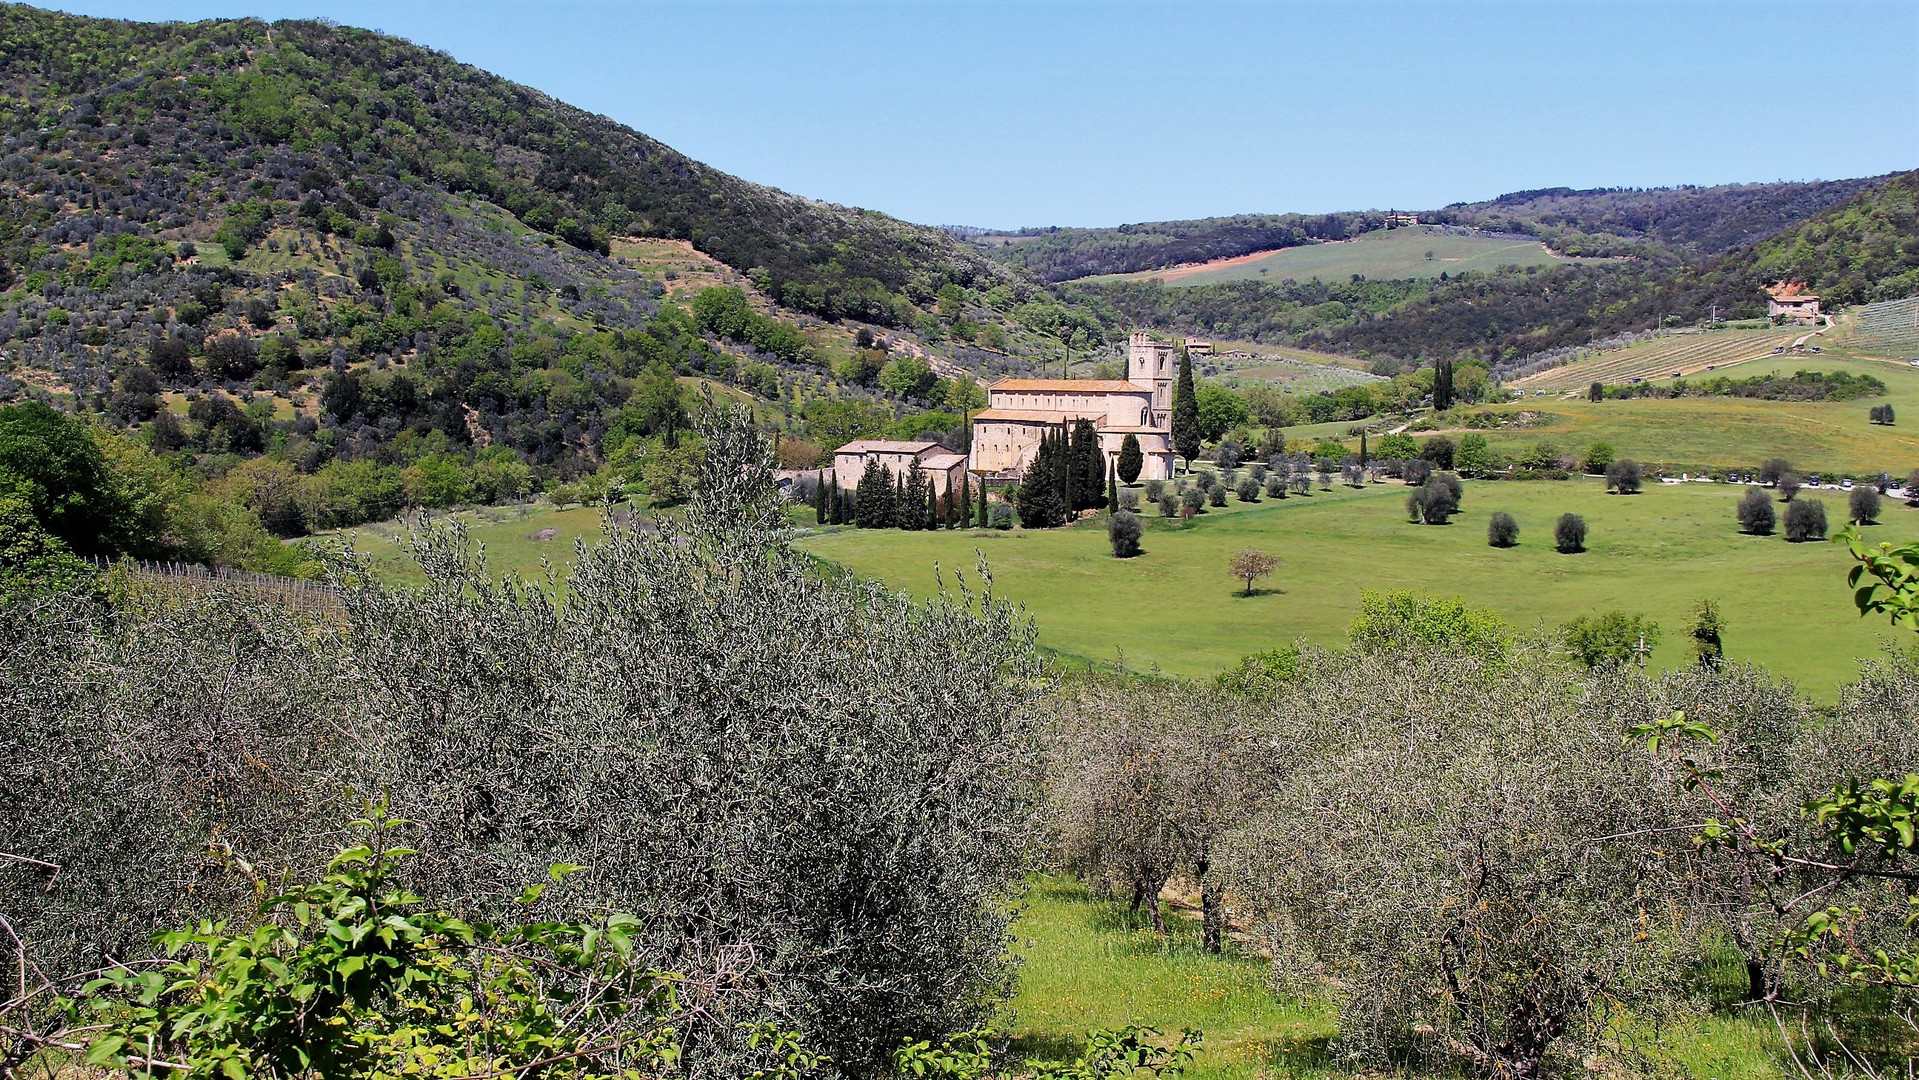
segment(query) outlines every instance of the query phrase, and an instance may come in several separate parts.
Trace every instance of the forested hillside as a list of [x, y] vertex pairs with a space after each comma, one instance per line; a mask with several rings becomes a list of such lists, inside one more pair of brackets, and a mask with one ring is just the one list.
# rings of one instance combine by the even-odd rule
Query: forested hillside
[[[1579, 256], [1634, 256], [1666, 263], [1696, 261], [1754, 243], [1803, 221], [1887, 179], [1883, 177], [1826, 182], [1751, 184], [1651, 189], [1544, 189], [1511, 193], [1485, 202], [1456, 204], [1417, 214], [1421, 223], [1461, 225], [1499, 233], [1536, 236], [1560, 254]], [[1151, 222], [1107, 228], [1026, 229], [1015, 233], [975, 233], [970, 238], [1000, 260], [1032, 271], [1048, 281], [1058, 282], [1100, 275], [1159, 269], [1323, 241], [1347, 239], [1389, 226], [1388, 213], [1366, 211], [1316, 215], [1242, 215], [1186, 221]]]

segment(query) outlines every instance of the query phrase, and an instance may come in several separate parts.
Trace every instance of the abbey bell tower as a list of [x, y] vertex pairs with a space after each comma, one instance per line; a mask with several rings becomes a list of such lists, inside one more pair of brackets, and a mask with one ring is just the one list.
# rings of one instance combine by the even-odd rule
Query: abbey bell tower
[[1149, 426], [1165, 428], [1169, 427], [1174, 384], [1177, 377], [1176, 348], [1172, 343], [1154, 340], [1146, 331], [1134, 331], [1129, 338], [1129, 355], [1128, 378], [1133, 384], [1153, 390]]

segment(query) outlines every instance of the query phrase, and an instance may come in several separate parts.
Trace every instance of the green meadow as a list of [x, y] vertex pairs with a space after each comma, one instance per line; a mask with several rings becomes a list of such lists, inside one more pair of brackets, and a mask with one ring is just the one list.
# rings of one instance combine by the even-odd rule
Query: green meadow
[[[1842, 546], [1738, 533], [1733, 510], [1741, 490], [1724, 484], [1652, 484], [1639, 496], [1608, 495], [1596, 479], [1559, 482], [1467, 482], [1461, 514], [1445, 527], [1408, 524], [1403, 507], [1406, 488], [1396, 483], [1231, 506], [1181, 525], [1148, 512], [1143, 556], [1113, 559], [1101, 521], [1053, 531], [933, 532], [826, 530], [802, 539], [803, 548], [859, 573], [923, 595], [935, 589], [935, 569], [971, 571], [979, 554], [988, 560], [997, 592], [1024, 604], [1037, 623], [1041, 644], [1068, 657], [1197, 676], [1219, 671], [1246, 654], [1298, 639], [1329, 645], [1341, 641], [1366, 589], [1412, 589], [1461, 595], [1524, 628], [1554, 628], [1579, 615], [1617, 609], [1651, 616], [1665, 631], [1649, 662], [1663, 668], [1691, 662], [1684, 636], [1691, 608], [1703, 597], [1717, 600], [1727, 622], [1727, 654], [1765, 667], [1825, 700], [1855, 671], [1855, 658], [1877, 654], [1890, 631], [1855, 614], [1844, 578], [1851, 561]], [[1285, 565], [1250, 598], [1227, 572], [1232, 555], [1249, 546], [1283, 557]], [[1553, 549], [1552, 525], [1565, 511], [1583, 514], [1590, 528], [1587, 552], [1564, 556]], [[1888, 500], [1873, 540], [1919, 540], [1919, 512]], [[1499, 509], [1512, 514], [1522, 528], [1519, 547], [1502, 551], [1486, 545], [1487, 518]], [[1833, 529], [1845, 523], [1845, 494], [1810, 490], [1800, 498], [1821, 498]]]
[[[1728, 397], [1587, 401], [1583, 394], [1526, 399], [1489, 407], [1492, 412], [1513, 415], [1531, 413], [1526, 425], [1485, 430], [1490, 445], [1517, 454], [1544, 440], [1567, 452], [1581, 452], [1593, 442], [1607, 441], [1620, 455], [1673, 470], [1754, 466], [1769, 457], [1787, 458], [1801, 473], [1842, 472], [1859, 477], [1885, 470], [1900, 478], [1919, 465], [1919, 370], [1907, 365], [1831, 354], [1822, 356], [1782, 357], [1744, 363], [1716, 373], [1739, 379], [1775, 374], [1788, 377], [1796, 371], [1840, 371], [1872, 375], [1887, 383], [1887, 395], [1834, 402], [1790, 402]], [[1871, 406], [1893, 404], [1899, 424], [1885, 426], [1868, 423]]]

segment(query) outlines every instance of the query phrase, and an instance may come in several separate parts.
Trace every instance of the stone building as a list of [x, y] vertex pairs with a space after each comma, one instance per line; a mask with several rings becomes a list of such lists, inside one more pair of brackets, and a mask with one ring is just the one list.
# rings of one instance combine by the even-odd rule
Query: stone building
[[1084, 419], [1093, 422], [1108, 460], [1116, 458], [1128, 433], [1137, 437], [1143, 456], [1142, 478], [1170, 478], [1175, 463], [1171, 440], [1172, 393], [1177, 376], [1176, 346], [1135, 331], [1128, 344], [1128, 378], [1124, 380], [1004, 378], [987, 387], [988, 407], [973, 416], [970, 470], [1001, 479], [1017, 479], [1033, 459], [1045, 434]]
[[951, 450], [935, 440], [908, 441], [861, 439], [844, 444], [835, 453], [833, 476], [841, 490], [852, 491], [856, 489], [869, 461], [876, 461], [895, 476], [905, 475], [916, 461], [942, 497], [949, 479], [956, 489], [966, 478], [967, 457]]
[[1806, 287], [1803, 283], [1791, 282], [1781, 282], [1769, 288], [1768, 316], [1774, 318], [1782, 317], [1799, 321], [1816, 322], [1820, 315], [1819, 297], [1804, 291]]

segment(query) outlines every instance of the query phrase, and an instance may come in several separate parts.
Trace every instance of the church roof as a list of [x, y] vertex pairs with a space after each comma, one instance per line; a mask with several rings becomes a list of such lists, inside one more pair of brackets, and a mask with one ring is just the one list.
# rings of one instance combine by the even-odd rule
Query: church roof
[[1151, 389], [1123, 380], [1083, 379], [1021, 379], [1008, 377], [999, 380], [989, 385], [988, 389], [1015, 392], [1133, 393], [1151, 393]]
[[961, 454], [948, 452], [929, 456], [920, 460], [921, 466], [927, 470], [936, 472], [950, 470], [953, 466], [966, 460], [966, 456]]
[[917, 454], [939, 445], [935, 440], [902, 441], [892, 440], [860, 439], [846, 443], [837, 449], [835, 453], [908, 453]]

